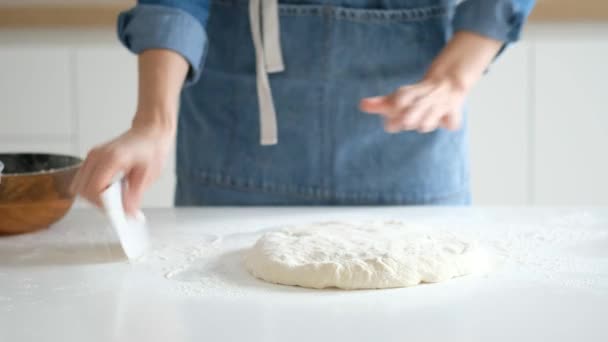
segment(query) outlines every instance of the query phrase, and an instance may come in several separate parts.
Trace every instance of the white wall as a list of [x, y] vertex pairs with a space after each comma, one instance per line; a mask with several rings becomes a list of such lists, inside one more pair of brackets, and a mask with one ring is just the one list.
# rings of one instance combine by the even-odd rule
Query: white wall
[[[129, 127], [136, 105], [136, 58], [118, 44], [113, 31], [74, 31], [0, 31], [0, 151], [39, 151], [74, 154], [84, 157], [90, 148], [120, 134]], [[173, 200], [174, 174], [173, 170], [174, 158], [172, 154], [162, 176], [145, 195], [144, 206], [151, 207], [171, 206]]]
[[533, 200], [539, 203], [562, 205], [577, 203], [608, 204], [608, 30], [593, 30], [585, 35], [579, 34], [575, 31], [559, 32], [545, 30], [539, 34], [542, 38], [537, 41], [534, 55], [537, 65], [534, 71], [536, 100], [534, 104], [533, 137]]
[[469, 117], [472, 189], [475, 203], [484, 204], [528, 204], [530, 181], [528, 175], [528, 167], [530, 146], [528, 138], [530, 111], [531, 89], [528, 80], [532, 62], [530, 56], [531, 43], [527, 41], [513, 46], [502, 55], [491, 67], [486, 75], [474, 89], [469, 102]]
[[[608, 145], [608, 29], [608, 25], [530, 26], [523, 41], [512, 47], [501, 57], [473, 92], [469, 105], [469, 119], [471, 131], [472, 185], [476, 204], [547, 205], [608, 205], [608, 162], [604, 150]], [[0, 151], [50, 151], [84, 155], [91, 147], [120, 133], [128, 127], [135, 107], [136, 93], [136, 60], [116, 42], [114, 31], [0, 31]], [[147, 206], [168, 206], [172, 202], [174, 177], [172, 156], [162, 178], [147, 194], [143, 203]]]

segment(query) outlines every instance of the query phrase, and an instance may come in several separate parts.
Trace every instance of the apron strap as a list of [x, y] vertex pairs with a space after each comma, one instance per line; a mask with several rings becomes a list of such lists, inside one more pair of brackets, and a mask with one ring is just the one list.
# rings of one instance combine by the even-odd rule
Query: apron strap
[[280, 41], [280, 34], [278, 0], [250, 0], [249, 7], [249, 16], [252, 35], [256, 58], [256, 81], [260, 118], [260, 136], [262, 145], [272, 145], [278, 142], [276, 114], [268, 77], [268, 73], [280, 72], [284, 70], [284, 66]]

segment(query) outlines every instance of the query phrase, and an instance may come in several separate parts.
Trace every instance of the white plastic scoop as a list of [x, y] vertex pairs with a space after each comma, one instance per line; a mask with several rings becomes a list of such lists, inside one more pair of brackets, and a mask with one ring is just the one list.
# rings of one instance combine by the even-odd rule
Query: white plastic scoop
[[143, 213], [139, 212], [135, 217], [128, 217], [124, 210], [122, 199], [122, 186], [123, 182], [119, 179], [111, 184], [101, 195], [101, 199], [106, 213], [119, 238], [122, 247], [127, 257], [131, 260], [141, 257], [147, 249], [149, 244], [149, 236], [145, 218]]

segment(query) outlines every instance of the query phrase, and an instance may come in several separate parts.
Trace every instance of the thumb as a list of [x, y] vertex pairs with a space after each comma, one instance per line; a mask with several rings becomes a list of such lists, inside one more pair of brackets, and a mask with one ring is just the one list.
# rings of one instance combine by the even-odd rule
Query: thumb
[[138, 212], [141, 202], [145, 188], [146, 182], [146, 172], [144, 168], [138, 167], [134, 167], [129, 173], [126, 178], [127, 182], [127, 186], [123, 188], [123, 203], [125, 210], [128, 215], [133, 216]]
[[388, 96], [377, 96], [375, 97], [371, 97], [365, 98], [361, 100], [359, 106], [362, 111], [370, 113], [382, 114], [387, 113], [391, 110], [392, 107], [390, 97]]

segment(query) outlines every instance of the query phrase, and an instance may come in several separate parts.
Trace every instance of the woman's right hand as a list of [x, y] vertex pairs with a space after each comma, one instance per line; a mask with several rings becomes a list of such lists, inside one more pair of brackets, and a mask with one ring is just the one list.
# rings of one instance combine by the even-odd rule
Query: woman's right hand
[[127, 185], [123, 191], [123, 203], [126, 213], [133, 216], [138, 211], [144, 192], [160, 175], [169, 152], [173, 144], [174, 130], [161, 128], [152, 124], [134, 124], [132, 128], [118, 137], [106, 143], [93, 148], [88, 154], [80, 169], [76, 175], [71, 187], [72, 192], [78, 194], [101, 209], [100, 194], [108, 187], [115, 176], [120, 173], [124, 175]]
[[123, 204], [127, 214], [135, 215], [139, 208], [144, 191], [159, 177], [169, 152], [172, 146], [175, 133], [179, 95], [190, 66], [184, 57], [171, 50], [165, 49], [147, 49], [138, 56], [139, 73], [138, 104], [132, 127], [125, 133], [111, 141], [92, 149], [87, 156], [72, 184], [72, 191], [101, 208], [100, 196], [116, 175], [123, 173], [127, 184], [123, 189]]

